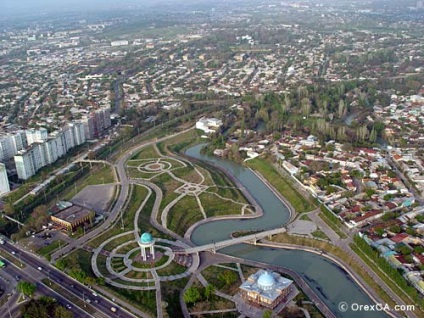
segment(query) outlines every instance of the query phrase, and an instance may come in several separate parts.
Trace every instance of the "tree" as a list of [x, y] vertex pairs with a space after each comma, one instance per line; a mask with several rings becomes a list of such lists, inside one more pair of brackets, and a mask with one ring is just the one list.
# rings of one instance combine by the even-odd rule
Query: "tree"
[[13, 203], [11, 202], [6, 202], [3, 207], [4, 212], [8, 215], [13, 215], [15, 213], [15, 209]]
[[36, 286], [35, 284], [24, 281], [20, 281], [17, 285], [17, 290], [29, 297], [32, 297], [36, 290]]
[[69, 272], [69, 275], [77, 280], [82, 283], [84, 283], [85, 282], [86, 274], [85, 272], [81, 270], [76, 268], [72, 268]]
[[48, 210], [46, 205], [40, 205], [35, 208], [32, 213], [31, 216], [33, 219], [33, 223], [32, 223], [36, 230], [41, 229], [42, 226], [47, 224], [50, 220], [50, 216], [48, 215], [47, 210]]
[[271, 318], [272, 316], [272, 311], [268, 310], [265, 310], [263, 313], [262, 318]]
[[62, 258], [57, 261], [56, 262], [56, 267], [61, 270], [63, 271], [64, 270], [68, 267], [68, 263], [67, 260]]
[[46, 304], [45, 304], [39, 300], [31, 299], [30, 301], [26, 303], [22, 306], [21, 313], [22, 317], [27, 318], [37, 317], [38, 318], [49, 318], [48, 310]]
[[371, 198], [372, 195], [376, 193], [376, 191], [372, 188], [365, 188], [364, 191], [368, 198]]
[[57, 306], [55, 310], [55, 318], [73, 318], [74, 316], [72, 312], [62, 306]]
[[237, 278], [237, 275], [234, 271], [230, 270], [225, 270], [225, 271], [220, 274], [219, 273], [218, 279], [223, 282], [226, 286], [229, 286], [236, 282]]
[[105, 285], [105, 278], [103, 277], [97, 277], [96, 280], [97, 285], [103, 285], [101, 286]]
[[84, 283], [89, 286], [92, 286], [96, 284], [96, 282], [95, 278], [94, 278], [90, 276], [86, 276], [84, 280]]
[[94, 160], [96, 156], [94, 152], [93, 151], [89, 151], [87, 155], [87, 159], [92, 160]]
[[185, 303], [191, 303], [195, 304], [197, 301], [201, 299], [201, 296], [199, 291], [197, 287], [189, 287], [184, 294], [183, 298]]
[[210, 297], [211, 299], [215, 293], [215, 286], [211, 284], [208, 284], [205, 288], [204, 294], [207, 300], [208, 302]]

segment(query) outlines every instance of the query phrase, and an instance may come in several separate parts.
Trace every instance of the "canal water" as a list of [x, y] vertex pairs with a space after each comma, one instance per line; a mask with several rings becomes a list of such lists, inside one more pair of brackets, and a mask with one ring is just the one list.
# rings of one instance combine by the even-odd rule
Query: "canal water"
[[[349, 310], [345, 312], [339, 311], [339, 303], [346, 302], [349, 306], [356, 303], [361, 305], [374, 304], [364, 291], [356, 284], [344, 270], [334, 263], [322, 256], [304, 251], [292, 250], [285, 250], [260, 247], [247, 244], [240, 244], [220, 250], [222, 253], [246, 259], [285, 267], [295, 271], [304, 278], [310, 286], [334, 313], [338, 317], [346, 318], [375, 317], [387, 317], [386, 313], [377, 311], [369, 312]], [[287, 207], [252, 171], [236, 163], [212, 156], [202, 155], [200, 151], [204, 144], [199, 144], [186, 150], [185, 154], [200, 160], [217, 164], [229, 172], [238, 179], [243, 186], [247, 189], [264, 211], [264, 215], [258, 218], [243, 220], [220, 220], [208, 222], [197, 227], [192, 233], [191, 240], [198, 245], [216, 242], [229, 238], [232, 232], [243, 230], [265, 230], [281, 226], [289, 220], [290, 213]]]

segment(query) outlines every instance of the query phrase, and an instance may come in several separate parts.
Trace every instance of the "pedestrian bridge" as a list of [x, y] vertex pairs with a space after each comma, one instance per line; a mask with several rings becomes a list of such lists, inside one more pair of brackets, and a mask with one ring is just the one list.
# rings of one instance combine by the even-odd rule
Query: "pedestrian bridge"
[[178, 253], [186, 253], [190, 254], [193, 253], [197, 253], [205, 251], [211, 251], [215, 253], [216, 251], [225, 247], [242, 243], [249, 243], [256, 244], [260, 239], [277, 234], [286, 232], [286, 230], [283, 226], [282, 228], [276, 228], [278, 229], [269, 230], [253, 234], [251, 234], [239, 237], [212, 243], [200, 246], [186, 248]]

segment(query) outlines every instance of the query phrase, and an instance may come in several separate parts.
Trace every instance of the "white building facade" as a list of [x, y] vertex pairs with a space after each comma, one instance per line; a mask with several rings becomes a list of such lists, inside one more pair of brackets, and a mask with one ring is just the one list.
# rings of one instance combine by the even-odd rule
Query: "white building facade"
[[4, 164], [2, 163], [0, 163], [0, 196], [10, 192], [10, 188], [8, 180], [6, 168]]

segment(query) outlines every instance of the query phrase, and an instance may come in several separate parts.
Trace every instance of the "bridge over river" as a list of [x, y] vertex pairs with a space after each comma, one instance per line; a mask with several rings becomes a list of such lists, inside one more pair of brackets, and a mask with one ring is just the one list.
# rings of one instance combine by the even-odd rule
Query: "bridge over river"
[[268, 236], [272, 236], [272, 235], [286, 232], [286, 228], [282, 227], [257, 233], [229, 239], [199, 246], [186, 248], [178, 253], [196, 253], [206, 251], [211, 251], [215, 253], [218, 249], [242, 243], [248, 243], [250, 242], [256, 245], [257, 241]]

